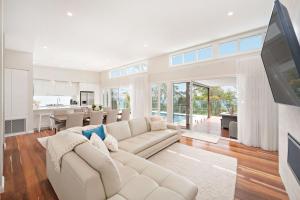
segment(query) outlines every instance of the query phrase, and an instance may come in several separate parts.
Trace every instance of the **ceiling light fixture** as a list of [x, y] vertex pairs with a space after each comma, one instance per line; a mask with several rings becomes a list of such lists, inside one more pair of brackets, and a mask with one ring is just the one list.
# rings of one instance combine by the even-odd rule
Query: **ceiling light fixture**
[[47, 46], [43, 46], [44, 50], [45, 49], [49, 48]]
[[234, 12], [230, 11], [226, 14], [229, 16], [233, 16]]
[[73, 16], [72, 12], [67, 12], [67, 16], [72, 17]]
[[146, 49], [149, 45], [145, 43], [145, 44], [143, 45]]

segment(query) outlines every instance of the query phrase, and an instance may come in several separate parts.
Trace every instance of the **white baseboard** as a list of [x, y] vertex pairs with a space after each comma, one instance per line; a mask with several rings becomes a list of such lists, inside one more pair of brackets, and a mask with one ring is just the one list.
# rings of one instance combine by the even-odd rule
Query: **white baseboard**
[[3, 175], [2, 178], [2, 183], [0, 187], [0, 193], [3, 193], [4, 191], [4, 185], [5, 179]]

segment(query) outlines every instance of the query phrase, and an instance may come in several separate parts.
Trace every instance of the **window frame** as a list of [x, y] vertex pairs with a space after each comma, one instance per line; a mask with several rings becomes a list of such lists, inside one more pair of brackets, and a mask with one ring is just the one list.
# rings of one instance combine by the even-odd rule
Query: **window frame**
[[[124, 77], [148, 72], [148, 63], [146, 62], [141, 62], [139, 63], [135, 63], [118, 68], [111, 69], [109, 72], [109, 79], [112, 79]], [[115, 72], [118, 72], [119, 75], [117, 76], [113, 76], [114, 71]], [[131, 70], [133, 72], [130, 72], [130, 68]], [[138, 69], [138, 71], [135, 70]]]
[[151, 106], [150, 110], [150, 114], [152, 115], [153, 109], [152, 102], [153, 104], [152, 98], [153, 100], [152, 95], [152, 90], [153, 86], [156, 86], [158, 90], [158, 94], [157, 109], [157, 113], [160, 117], [161, 109], [161, 89], [163, 84], [167, 85], [166, 86], [166, 111], [162, 111], [167, 113], [165, 118], [167, 121], [168, 117], [168, 97], [169, 99], [168, 92], [168, 82], [153, 82], [151, 83], [150, 84], [150, 94], [151, 92], [150, 99], [150, 106]]
[[[117, 110], [124, 109], [128, 109], [126, 108], [120, 108], [120, 93], [121, 95], [120, 90], [122, 89], [126, 89], [129, 95], [130, 98], [130, 88], [128, 87], [114, 87], [109, 89], [110, 93], [109, 91], [110, 95], [110, 104], [113, 110], [114, 109], [119, 109]], [[117, 108], [113, 108], [113, 99], [114, 95], [113, 94], [113, 90], [116, 90], [117, 92], [117, 96], [116, 100]], [[129, 108], [128, 106], [129, 109], [131, 105], [130, 104], [131, 104], [130, 101], [131, 101], [129, 97]]]
[[[174, 52], [169, 54], [169, 68], [176, 68], [182, 66], [186, 66], [194, 64], [207, 62], [220, 59], [228, 58], [245, 54], [248, 54], [261, 51], [261, 48], [244, 51], [241, 51], [240, 46], [240, 42], [242, 39], [249, 38], [257, 36], [261, 36], [261, 43], [263, 44], [266, 32], [266, 28], [262, 28], [257, 30], [241, 34], [223, 39], [218, 40], [210, 42], [190, 48]], [[222, 55], [220, 53], [219, 48], [221, 44], [227, 43], [228, 42], [236, 42], [236, 52], [230, 54]], [[205, 49], [207, 48], [211, 48], [212, 50], [212, 55], [210, 58], [204, 59], [200, 59], [199, 53], [200, 54], [200, 49]], [[184, 62], [184, 54], [186, 53], [193, 52], [191, 51], [196, 51], [196, 61], [194, 62]], [[180, 64], [173, 64], [172, 60], [173, 56], [178, 56], [181, 55], [182, 59], [182, 63]]]

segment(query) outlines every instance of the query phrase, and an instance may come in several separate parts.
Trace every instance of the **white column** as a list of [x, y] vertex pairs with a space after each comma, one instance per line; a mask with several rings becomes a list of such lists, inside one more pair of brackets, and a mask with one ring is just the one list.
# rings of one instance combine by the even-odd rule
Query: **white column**
[[4, 78], [3, 61], [3, 48], [4, 42], [3, 37], [3, 13], [4, 11], [3, 0], [0, 0], [0, 192], [3, 192], [4, 190], [4, 186], [3, 167], [3, 160], [4, 140], [4, 120], [3, 94], [3, 82]]

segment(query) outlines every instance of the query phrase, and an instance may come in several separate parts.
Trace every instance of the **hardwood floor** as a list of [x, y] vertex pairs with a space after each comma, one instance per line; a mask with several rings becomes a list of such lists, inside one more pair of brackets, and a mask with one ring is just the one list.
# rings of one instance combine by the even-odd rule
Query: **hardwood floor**
[[[216, 144], [209, 143], [182, 137], [180, 142], [198, 148], [234, 157], [238, 159], [237, 178], [235, 195], [235, 199], [240, 200], [271, 200], [288, 199], [287, 195], [278, 172], [278, 157], [277, 152], [272, 152], [264, 151], [258, 148], [247, 147], [238, 143], [222, 139]], [[43, 131], [40, 133], [36, 133], [10, 137], [6, 138], [6, 146], [4, 160], [5, 192], [1, 194], [1, 200], [20, 200], [18, 199], [48, 200], [57, 199], [57, 198], [47, 178], [45, 167], [45, 151], [41, 145], [37, 142], [36, 138], [52, 135], [53, 131]]]
[[233, 141], [222, 139], [216, 144], [204, 142], [197, 140], [193, 140], [189, 138], [182, 137], [180, 142], [194, 147], [237, 158], [238, 162], [237, 173], [237, 178], [235, 194], [235, 199], [245, 200], [243, 199], [252, 200], [279, 200], [288, 199], [284, 186], [279, 175], [278, 168], [278, 153], [261, 150], [260, 148], [255, 148], [246, 146]]

